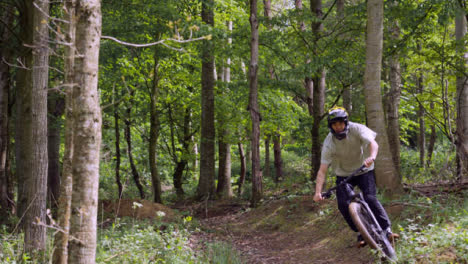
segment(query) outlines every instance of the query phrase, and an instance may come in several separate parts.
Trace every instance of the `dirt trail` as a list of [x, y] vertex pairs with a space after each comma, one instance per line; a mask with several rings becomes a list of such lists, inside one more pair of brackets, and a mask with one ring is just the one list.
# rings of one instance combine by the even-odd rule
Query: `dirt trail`
[[292, 198], [285, 198], [267, 201], [254, 210], [248, 210], [247, 204], [238, 204], [231, 202], [216, 202], [208, 206], [208, 210], [201, 210], [204, 217], [200, 222], [205, 232], [195, 233], [192, 239], [199, 243], [217, 241], [225, 241], [233, 244], [243, 257], [246, 263], [315, 263], [344, 263], [349, 264], [356, 263], [374, 263], [375, 260], [368, 247], [361, 249], [355, 247], [355, 234], [345, 224], [335, 205], [335, 201], [327, 201], [319, 205], [313, 202], [311, 196], [299, 196]]

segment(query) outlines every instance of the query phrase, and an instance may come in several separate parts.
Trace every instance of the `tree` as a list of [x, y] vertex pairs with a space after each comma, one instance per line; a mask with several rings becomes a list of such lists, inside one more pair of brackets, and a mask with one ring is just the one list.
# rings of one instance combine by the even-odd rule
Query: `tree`
[[393, 163], [390, 151], [386, 129], [382, 103], [380, 83], [381, 79], [381, 65], [383, 41], [383, 0], [368, 0], [367, 5], [367, 11], [368, 15], [367, 22], [366, 57], [366, 65], [364, 83], [365, 103], [369, 127], [377, 133], [377, 142], [379, 145], [379, 154], [376, 161], [376, 180], [378, 187], [395, 191], [401, 189], [401, 183]]
[[[197, 190], [197, 194], [200, 199], [211, 198], [215, 191], [215, 129], [214, 120], [215, 116], [214, 111], [215, 106], [214, 89], [214, 42], [209, 40], [204, 40], [202, 51], [202, 73], [201, 80], [202, 84], [201, 105], [202, 109], [201, 118], [201, 132], [200, 155], [200, 176]], [[202, 21], [208, 26], [214, 27], [214, 0], [202, 0]]]
[[[11, 186], [8, 169], [8, 156], [9, 150], [8, 146], [10, 141], [9, 128], [9, 112], [10, 78], [11, 78], [9, 65], [4, 62], [9, 60], [11, 52], [10, 48], [5, 45], [0, 45], [0, 58], [3, 58], [0, 62], [0, 209], [10, 215], [14, 209], [13, 194], [9, 186]], [[7, 29], [13, 25], [12, 6], [9, 6], [0, 13], [0, 19], [5, 22], [7, 26], [3, 27], [0, 32], [1, 43], [10, 43], [11, 32]], [[0, 222], [1, 224], [4, 216], [0, 216]]]
[[258, 104], [258, 78], [257, 73], [258, 69], [259, 45], [259, 36], [258, 29], [259, 25], [257, 15], [257, 0], [250, 0], [250, 15], [249, 19], [251, 27], [250, 57], [249, 72], [249, 103], [248, 108], [250, 113], [252, 126], [251, 136], [252, 166], [252, 189], [251, 206], [256, 208], [262, 196], [262, 174], [260, 168], [260, 151], [259, 147], [260, 137], [260, 112]]
[[[320, 167], [321, 147], [321, 143], [319, 131], [320, 127], [320, 123], [323, 117], [325, 100], [326, 71], [323, 66], [317, 68], [317, 71], [313, 73], [312, 79], [313, 91], [313, 105], [312, 110], [313, 114], [312, 137], [312, 172], [313, 178], [314, 180]], [[323, 26], [322, 22], [323, 18], [322, 4], [322, 0], [311, 0], [311, 4], [310, 6], [312, 13], [316, 18], [312, 24], [312, 29], [314, 36], [314, 46], [316, 47], [323, 30]], [[313, 54], [319, 54], [316, 49]]]
[[[389, 144], [393, 160], [397, 173], [400, 171], [400, 137], [399, 116], [399, 112], [401, 89], [401, 72], [399, 51], [395, 49], [388, 59], [390, 68], [390, 90], [388, 93], [386, 109], [387, 115], [387, 131], [389, 140]], [[394, 18], [390, 25], [389, 30], [391, 41], [393, 43], [400, 41], [400, 30], [398, 21]], [[397, 2], [393, 3], [396, 7]]]
[[456, 134], [457, 140], [456, 142], [457, 158], [458, 163], [457, 168], [457, 178], [462, 182], [468, 180], [468, 78], [466, 74], [466, 65], [468, 61], [468, 57], [466, 51], [466, 46], [467, 22], [466, 1], [459, 1], [459, 9], [456, 10], [456, 17], [455, 24], [456, 30], [455, 34], [457, 42], [457, 51], [459, 58], [459, 62], [458, 64], [459, 70], [457, 74], [456, 84], [457, 88], [457, 101], [456, 105], [457, 111], [457, 116], [456, 123], [457, 127]]
[[[223, 112], [225, 113], [218, 113], [219, 122], [218, 129], [218, 135], [219, 143], [218, 141], [219, 156], [218, 177], [217, 194], [222, 198], [229, 198], [233, 196], [231, 182], [231, 145], [229, 141], [231, 133], [227, 125], [227, 121], [229, 121], [229, 113]], [[231, 81], [230, 68], [231, 63], [231, 59], [229, 56], [226, 60], [226, 64], [222, 70], [222, 78], [227, 88]], [[228, 20], [226, 24], [229, 34], [231, 34], [233, 22]], [[232, 41], [231, 35], [230, 37], [229, 35], [227, 43], [228, 48], [230, 48]]]
[[160, 125], [158, 103], [160, 94], [159, 87], [159, 64], [160, 66], [159, 58], [158, 49], [159, 48], [155, 47], [154, 56], [154, 68], [153, 70], [154, 76], [152, 88], [150, 94], [150, 133], [149, 156], [149, 161], [150, 165], [151, 175], [153, 190], [153, 197], [154, 202], [158, 203], [162, 203], [161, 180], [158, 173], [157, 158], [157, 143], [159, 135]]
[[98, 65], [101, 31], [101, 14], [100, 1], [96, 0], [86, 1], [79, 0], [76, 6], [76, 54], [81, 54], [75, 58], [74, 68], [73, 111], [74, 124], [73, 143], [74, 143], [72, 164], [73, 171], [73, 188], [70, 233], [74, 238], [69, 244], [69, 263], [95, 263], [98, 194], [101, 133], [101, 113], [97, 88], [98, 80]]
[[45, 223], [47, 186], [47, 169], [48, 165], [47, 152], [47, 92], [49, 47], [48, 46], [48, 21], [49, 5], [48, 1], [25, 1], [21, 3], [21, 35], [23, 44], [26, 48], [22, 50], [22, 58], [25, 68], [20, 69], [18, 74], [17, 111], [17, 130], [18, 134], [17, 149], [17, 168], [19, 188], [18, 199], [21, 204], [21, 211], [17, 211], [21, 217], [25, 215], [23, 224], [25, 235], [25, 250], [32, 255], [42, 254], [46, 246], [46, 228], [39, 223]]
[[65, 16], [64, 31], [63, 42], [70, 44], [65, 47], [64, 64], [64, 68], [65, 100], [65, 136], [62, 172], [58, 205], [58, 224], [61, 231], [56, 233], [54, 239], [54, 249], [52, 259], [54, 264], [68, 264], [68, 244], [70, 228], [71, 206], [73, 186], [72, 163], [74, 146], [73, 142], [74, 128], [73, 100], [72, 98], [74, 86], [74, 67], [76, 20], [75, 11], [76, 0], [67, 0], [64, 4]]

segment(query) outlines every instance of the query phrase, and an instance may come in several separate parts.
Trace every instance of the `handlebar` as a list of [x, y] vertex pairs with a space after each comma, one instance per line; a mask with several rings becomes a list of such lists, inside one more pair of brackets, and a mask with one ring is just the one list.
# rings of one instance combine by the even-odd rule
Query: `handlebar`
[[355, 171], [349, 176], [344, 180], [342, 181], [337, 185], [331, 188], [326, 191], [321, 193], [322, 198], [326, 199], [330, 198], [334, 190], [335, 190], [340, 186], [349, 182], [351, 179], [353, 177], [360, 172], [367, 166], [363, 165], [360, 168]]

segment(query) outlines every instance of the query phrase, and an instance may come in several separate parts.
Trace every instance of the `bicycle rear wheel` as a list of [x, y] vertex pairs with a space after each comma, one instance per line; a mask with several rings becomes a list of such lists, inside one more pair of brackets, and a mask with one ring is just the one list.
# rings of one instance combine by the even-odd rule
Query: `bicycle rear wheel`
[[388, 240], [383, 231], [378, 227], [377, 223], [374, 223], [375, 220], [369, 215], [366, 208], [359, 203], [355, 202], [351, 202], [349, 206], [349, 211], [352, 219], [355, 225], [363, 238], [371, 248], [376, 249], [381, 251], [390, 259], [395, 259], [396, 255], [394, 250], [391, 244]]

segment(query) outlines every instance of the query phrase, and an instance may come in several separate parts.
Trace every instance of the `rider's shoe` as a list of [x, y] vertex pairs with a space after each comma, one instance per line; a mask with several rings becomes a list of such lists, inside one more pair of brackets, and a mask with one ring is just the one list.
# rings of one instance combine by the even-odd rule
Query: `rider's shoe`
[[360, 248], [365, 247], [367, 244], [364, 240], [362, 236], [359, 234], [357, 237], [357, 247]]
[[397, 234], [390, 232], [392, 231], [387, 230], [387, 237], [390, 242], [394, 242], [396, 240], [400, 238], [401, 237]]

